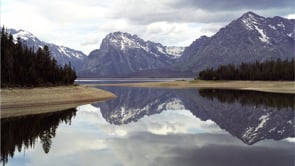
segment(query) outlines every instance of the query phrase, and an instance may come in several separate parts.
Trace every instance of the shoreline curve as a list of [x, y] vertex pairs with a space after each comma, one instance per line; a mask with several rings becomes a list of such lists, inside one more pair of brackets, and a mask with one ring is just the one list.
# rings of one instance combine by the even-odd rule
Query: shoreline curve
[[45, 113], [61, 111], [71, 108], [74, 108], [81, 105], [94, 103], [111, 99], [116, 98], [116, 95], [110, 92], [100, 89], [83, 86], [62, 86], [58, 87], [48, 87], [26, 88], [13, 88], [1, 89], [1, 107], [0, 105], [1, 113], [1, 118], [5, 118]]

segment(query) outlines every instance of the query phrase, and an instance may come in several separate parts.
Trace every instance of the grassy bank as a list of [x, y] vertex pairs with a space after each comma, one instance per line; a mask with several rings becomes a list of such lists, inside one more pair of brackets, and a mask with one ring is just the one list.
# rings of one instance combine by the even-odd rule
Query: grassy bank
[[112, 93], [94, 88], [91, 88], [83, 86], [62, 86], [60, 87], [46, 87], [25, 89], [23, 88], [17, 88], [1, 89], [1, 118], [10, 117], [20, 116], [32, 114], [37, 114], [51, 112], [60, 111], [65, 109], [72, 108], [76, 107], [80, 105], [92, 103], [117, 97]]
[[[94, 86], [119, 86], [140, 87], [148, 87], [169, 88], [205, 88], [226, 89], [251, 90], [266, 92], [280, 93], [284, 93], [295, 94], [295, 82], [293, 81], [209, 81], [195, 80], [193, 81], [184, 81], [162, 82], [153, 82], [133, 83], [111, 84], [97, 84]], [[87, 85], [90, 86], [92, 85]]]

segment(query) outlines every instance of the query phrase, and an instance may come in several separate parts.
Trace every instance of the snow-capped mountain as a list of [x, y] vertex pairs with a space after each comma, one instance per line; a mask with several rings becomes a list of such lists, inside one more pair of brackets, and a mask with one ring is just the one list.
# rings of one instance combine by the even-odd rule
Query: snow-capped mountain
[[132, 49], [141, 49], [146, 51], [146, 52], [151, 54], [155, 56], [155, 57], [166, 56], [173, 59], [180, 57], [184, 49], [183, 47], [179, 47], [171, 46], [172, 47], [163, 46], [162, 44], [153, 42], [151, 41], [145, 41], [137, 36], [138, 35], [132, 35], [128, 33], [120, 32], [114, 32], [109, 34], [104, 38], [102, 42], [101, 49], [107, 49], [110, 45], [112, 49], [113, 48], [116, 48], [123, 51], [123, 52]]
[[295, 19], [287, 19], [280, 17], [266, 18], [258, 15], [252, 12], [247, 12], [239, 18], [233, 21], [228, 25], [221, 29], [216, 34], [211, 37], [202, 37], [193, 42], [190, 46], [186, 48], [177, 69], [193, 71], [192, 72], [197, 74], [199, 71], [209, 67], [217, 67], [223, 64], [239, 64], [243, 62], [263, 61], [273, 59], [282, 58], [280, 59], [295, 58], [295, 28], [294, 30], [295, 23]]
[[249, 62], [262, 61], [279, 58], [284, 59], [295, 58], [295, 32], [294, 28], [295, 24], [295, 20], [280, 17], [266, 18], [258, 15], [252, 12], [248, 12], [221, 29], [214, 35], [210, 37], [203, 36], [196, 40], [189, 46], [185, 48], [163, 46], [161, 44], [149, 41], [145, 41], [137, 36], [126, 33], [116, 32], [108, 34], [103, 40], [100, 49], [94, 50], [87, 59], [79, 72], [79, 76], [112, 76], [147, 77], [170, 77], [197, 76], [198, 72], [209, 67], [215, 67], [226, 64], [239, 64]]
[[40, 40], [34, 35], [28, 31], [22, 30], [8, 29], [8, 33], [13, 35], [13, 37], [15, 41], [15, 43], [19, 37], [21, 41], [21, 42], [30, 48], [32, 48], [36, 51], [39, 47], [43, 48], [46, 44], [49, 48], [50, 52], [53, 57], [57, 60], [58, 64], [63, 65], [69, 63], [67, 62], [71, 62], [72, 66], [75, 67], [79, 66], [82, 62], [82, 61], [86, 56], [83, 52], [72, 49], [67, 47], [54, 44], [45, 42]]
[[196, 77], [198, 72], [209, 67], [215, 67], [226, 64], [239, 64], [248, 62], [261, 61], [280, 58], [283, 59], [290, 59], [295, 57], [295, 20], [280, 17], [266, 18], [258, 15], [252, 12], [248, 12], [221, 29], [214, 35], [210, 37], [203, 36], [196, 40], [189, 46], [185, 48], [181, 47], [170, 47], [150, 41], [145, 41], [137, 36], [121, 32], [114, 32], [107, 35], [102, 41], [100, 48], [91, 52], [89, 56], [87, 56], [81, 52], [66, 47], [48, 43], [41, 41], [32, 34], [26, 31], [10, 29], [9, 31], [15, 38], [20, 37], [22, 42], [35, 49], [48, 45], [52, 55], [56, 59], [59, 64], [64, 64], [70, 61], [77, 71], [79, 77], [84, 77], [91, 76], [116, 77], [120, 76], [127, 77]]
[[92, 51], [86, 61], [80, 72], [80, 75], [95, 76], [120, 76], [129, 74], [135, 72], [146, 70], [154, 69], [165, 68], [176, 62], [183, 52], [184, 48], [180, 47], [170, 47], [164, 46], [159, 43], [149, 41], [145, 41], [137, 36], [127, 33], [119, 32], [115, 32], [109, 34], [103, 39], [101, 44], [100, 49]]

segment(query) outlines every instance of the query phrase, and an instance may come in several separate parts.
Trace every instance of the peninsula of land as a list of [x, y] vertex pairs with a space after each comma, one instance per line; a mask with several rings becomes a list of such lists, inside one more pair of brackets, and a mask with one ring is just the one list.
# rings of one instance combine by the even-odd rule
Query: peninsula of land
[[7, 88], [1, 89], [1, 118], [13, 117], [20, 116], [53, 112], [60, 111], [71, 108], [74, 108], [81, 105], [111, 99], [117, 97], [113, 93], [98, 89], [89, 87], [81, 86], [60, 86], [58, 87], [49, 87], [27, 88]]
[[187, 81], [155, 82], [151, 82], [131, 83], [109, 84], [87, 84], [87, 86], [119, 86], [140, 87], [146, 87], [167, 88], [185, 88], [216, 89], [225, 89], [244, 90], [248, 90], [265, 92], [278, 93], [282, 93], [295, 94], [295, 82], [293, 81], [211, 81], [196, 80], [192, 81]]

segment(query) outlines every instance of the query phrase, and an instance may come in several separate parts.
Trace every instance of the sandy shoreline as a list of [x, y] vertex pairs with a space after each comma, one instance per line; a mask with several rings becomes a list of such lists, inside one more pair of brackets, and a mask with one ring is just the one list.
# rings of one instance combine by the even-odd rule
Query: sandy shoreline
[[205, 88], [226, 89], [248, 90], [267, 92], [278, 93], [282, 93], [295, 94], [295, 82], [293, 81], [207, 81], [198, 80], [194, 81], [182, 81], [160, 82], [153, 82], [131, 83], [109, 84], [87, 84], [87, 86], [119, 86], [140, 87], [144, 87], [165, 88]]
[[1, 89], [1, 118], [20, 116], [32, 114], [39, 114], [43, 113], [59, 111], [67, 109], [76, 107], [80, 105], [87, 104], [109, 99], [115, 98], [116, 96], [110, 92], [94, 88], [87, 87], [83, 86], [63, 86], [61, 87], [46, 87], [26, 89], [20, 88], [5, 89]]

